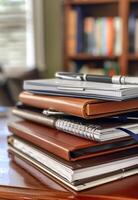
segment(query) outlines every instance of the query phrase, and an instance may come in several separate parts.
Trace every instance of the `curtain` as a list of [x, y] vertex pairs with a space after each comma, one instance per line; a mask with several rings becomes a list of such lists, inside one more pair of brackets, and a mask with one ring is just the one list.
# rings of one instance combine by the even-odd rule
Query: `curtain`
[[44, 25], [44, 0], [26, 0], [29, 11], [26, 13], [28, 13], [27, 17], [27, 21], [32, 23], [27, 23], [27, 45], [27, 65], [31, 67], [30, 68], [35, 66], [36, 67], [40, 70], [38, 71], [44, 71], [46, 70], [45, 51], [45, 44]]

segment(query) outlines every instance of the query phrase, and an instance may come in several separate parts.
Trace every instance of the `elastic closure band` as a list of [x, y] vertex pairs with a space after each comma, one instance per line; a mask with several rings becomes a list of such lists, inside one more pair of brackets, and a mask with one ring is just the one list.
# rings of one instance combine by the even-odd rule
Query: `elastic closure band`
[[115, 128], [117, 129], [125, 132], [131, 136], [132, 138], [138, 142], [138, 135], [131, 131], [127, 129], [123, 128], [119, 127], [121, 128]]

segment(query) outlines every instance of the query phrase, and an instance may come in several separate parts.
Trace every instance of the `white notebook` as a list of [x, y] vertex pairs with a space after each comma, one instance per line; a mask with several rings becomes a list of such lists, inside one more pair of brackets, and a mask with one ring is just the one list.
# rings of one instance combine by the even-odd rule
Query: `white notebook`
[[117, 101], [138, 97], [138, 85], [123, 85], [106, 83], [90, 82], [85, 81], [65, 80], [58, 79], [54, 78], [55, 79], [50, 79], [32, 80], [28, 80], [24, 81], [24, 87], [23, 85], [24, 90], [28, 90], [33, 92], [36, 93], [41, 93], [53, 95], [69, 96], [85, 98], [93, 98], [109, 100], [119, 100]]

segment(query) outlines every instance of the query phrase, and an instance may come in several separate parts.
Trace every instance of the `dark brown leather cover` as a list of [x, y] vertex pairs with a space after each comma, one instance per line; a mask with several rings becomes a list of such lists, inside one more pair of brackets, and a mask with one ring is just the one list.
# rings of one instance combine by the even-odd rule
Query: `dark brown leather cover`
[[[5, 164], [4, 169], [6, 173], [3, 174], [0, 179], [0, 198], [4, 200], [31, 199], [37, 199], [35, 198], [46, 200], [55, 200], [60, 199], [65, 200], [69, 200], [77, 198], [79, 200], [110, 200], [117, 200], [118, 198], [121, 200], [134, 200], [138, 199], [138, 175], [133, 176], [120, 180], [90, 189], [80, 193], [72, 192], [62, 192], [66, 190], [58, 184], [47, 177], [47, 183], [48, 184], [44, 185], [39, 181], [24, 170], [13, 162], [9, 162], [9, 158], [7, 156], [7, 144], [6, 140], [7, 134], [7, 118], [3, 118], [0, 122], [1, 132], [0, 143], [1, 155], [5, 155], [1, 157], [1, 161]], [[3, 168], [3, 164], [1, 167]]]
[[58, 96], [42, 95], [34, 94], [27, 92], [22, 92], [19, 96], [20, 101], [25, 104], [39, 108], [46, 109], [50, 109], [64, 112], [68, 114], [85, 118], [95, 118], [117, 114], [128, 112], [128, 111], [138, 109], [138, 99], [134, 99], [123, 101], [118, 102], [116, 101], [106, 101], [94, 99], [87, 99], [77, 98]]
[[[37, 151], [41, 152], [57, 162], [60, 163], [65, 166], [73, 170], [76, 170], [85, 168], [92, 167], [107, 163], [111, 163], [118, 160], [126, 159], [132, 157], [134, 157], [138, 155], [137, 149], [136, 147], [131, 149], [125, 150], [119, 151], [121, 152], [116, 152], [111, 154], [103, 155], [97, 157], [93, 157], [81, 160], [79, 160], [72, 162], [65, 160], [47, 151], [36, 146], [31, 144], [30, 142], [26, 142], [25, 140], [19, 139], [19, 138], [12, 135], [8, 137], [8, 142], [11, 147], [16, 148], [16, 147], [14, 144], [14, 140], [16, 139], [23, 143], [27, 144], [29, 147], [34, 149]], [[20, 152], [22, 152], [22, 149], [20, 149]]]
[[[127, 177], [127, 178], [116, 181], [109, 183], [93, 188], [80, 192], [75, 192], [70, 190], [70, 192], [69, 192], [69, 188], [67, 188], [70, 195], [68, 198], [66, 197], [65, 199], [70, 199], [74, 198], [78, 200], [126, 200], [134, 200], [138, 199], [138, 194], [137, 189], [138, 183], [137, 181], [138, 175], [134, 175], [136, 176]], [[45, 197], [49, 196], [48, 197], [47, 200], [51, 199], [52, 200], [56, 199], [57, 200], [57, 195], [54, 199], [54, 196], [53, 198], [47, 194], [47, 191], [50, 191], [52, 195], [53, 194], [58, 191], [60, 195], [59, 194], [59, 199], [63, 199], [62, 196], [65, 193], [62, 191], [65, 191], [65, 184], [64, 187], [62, 187], [60, 182], [60, 185], [53, 180], [47, 176], [41, 176], [45, 178], [43, 179], [42, 180], [40, 175], [38, 178], [39, 172], [35, 173], [35, 174], [30, 171], [29, 168], [28, 168], [30, 164], [28, 166], [28, 163], [25, 164], [25, 162], [21, 164], [20, 159], [20, 161], [15, 160], [15, 162], [23, 168], [25, 169], [23, 174], [22, 177], [26, 171], [30, 172], [30, 174], [31, 174], [42, 182], [45, 183], [46, 181], [45, 190], [44, 192], [42, 189], [43, 194], [45, 192]], [[35, 199], [37, 197], [36, 195], [38, 194], [39, 199], [41, 196], [38, 189], [37, 191], [36, 189], [32, 191], [31, 189], [26, 191], [25, 191], [24, 187], [23, 189], [24, 194], [31, 192], [33, 193], [29, 196], [32, 198], [34, 194]], [[19, 195], [19, 188], [16, 188], [16, 197], [17, 197], [17, 190]], [[9, 192], [11, 188], [7, 187], [7, 192]], [[80, 199], [79, 195], [84, 195], [83, 199], [82, 196]], [[15, 155], [13, 153], [13, 161]], [[24, 196], [27, 198], [27, 195]], [[88, 197], [87, 195], [89, 195], [89, 199]], [[10, 198], [10, 200], [12, 199], [14, 198]], [[49, 189], [53, 188], [52, 189], [52, 190]], [[17, 199], [17, 198], [14, 199], [18, 200]], [[26, 168], [27, 166], [27, 170]], [[56, 187], [57, 185], [57, 189]]]
[[[55, 173], [51, 171], [54, 174], [49, 174], [50, 169], [48, 169], [45, 167], [40, 163], [34, 159], [33, 159], [22, 153], [21, 153], [13, 148], [14, 149], [9, 149], [9, 152], [12, 157], [13, 160], [23, 168], [26, 170], [43, 183], [46, 184], [47, 184], [46, 179], [47, 181], [47, 177], [49, 177], [53, 180], [61, 184], [62, 184], [62, 180], [63, 180], [69, 184], [69, 182], [62, 177], [58, 174]], [[118, 170], [108, 173], [102, 174], [103, 175], [98, 175], [94, 177], [84, 178], [86, 179], [78, 180], [76, 181], [71, 183], [71, 184], [75, 186], [84, 184], [90, 182], [102, 179], [103, 178], [111, 178], [109, 177], [113, 175], [125, 173], [125, 171], [127, 171], [131, 170], [136, 169], [136, 166], [132, 166], [121, 170], [122, 169]], [[47, 171], [47, 172], [41, 169], [41, 166], [48, 170]], [[59, 181], [57, 178], [58, 176], [60, 179]], [[65, 185], [63, 182], [63, 186], [65, 187]], [[68, 188], [67, 185], [66, 187]]]
[[54, 154], [67, 160], [75, 160], [99, 155], [106, 154], [126, 149], [131, 148], [138, 145], [133, 140], [129, 139], [116, 140], [112, 142], [110, 141], [102, 143], [100, 143], [88, 140], [71, 135], [51, 128], [33, 123], [26, 121], [22, 121], [18, 122], [11, 122], [8, 126], [9, 130], [15, 135], [40, 147]]

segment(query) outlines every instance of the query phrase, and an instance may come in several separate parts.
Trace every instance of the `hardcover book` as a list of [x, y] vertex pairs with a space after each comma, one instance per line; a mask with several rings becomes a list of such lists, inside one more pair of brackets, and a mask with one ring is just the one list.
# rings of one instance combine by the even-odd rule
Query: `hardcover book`
[[135, 33], [136, 25], [135, 27], [136, 23], [136, 18], [135, 14], [131, 14], [129, 17], [128, 24], [128, 30], [129, 44], [129, 51], [130, 53], [134, 53], [135, 49]]
[[30, 106], [37, 107], [35, 108], [47, 109], [64, 112], [64, 113], [84, 118], [97, 118], [101, 117], [110, 116], [121, 113], [125, 113], [129, 111], [133, 111], [138, 109], [138, 99], [135, 99], [118, 102], [112, 101], [106, 101], [94, 99], [88, 99], [76, 98], [59, 96], [55, 96], [36, 94], [31, 93], [27, 92], [22, 92], [19, 96], [19, 100], [23, 103]]
[[98, 177], [95, 179], [86, 179], [77, 183], [71, 183], [56, 173], [55, 173], [49, 168], [46, 167], [42, 164], [28, 156], [13, 148], [10, 148], [9, 151], [12, 156], [12, 159], [23, 168], [38, 179], [45, 184], [46, 184], [47, 177], [49, 177], [53, 180], [61, 184], [65, 187], [67, 187], [77, 191], [79, 191], [93, 187], [107, 183], [113, 181], [127, 177], [138, 173], [138, 170], [136, 166], [129, 167], [120, 171], [113, 173], [107, 173], [106, 175], [99, 177]]
[[135, 148], [127, 150], [120, 152], [113, 153], [109, 155], [90, 158], [73, 162], [66, 161], [44, 150], [33, 145], [32, 144], [20, 139], [20, 138], [12, 136], [11, 135], [8, 139], [9, 143], [9, 148], [13, 148], [28, 156], [47, 167], [68, 181], [76, 185], [80, 182], [84, 182], [86, 178], [89, 179], [94, 180], [101, 177], [105, 176], [110, 173], [114, 174], [122, 171], [122, 169], [130, 168], [137, 165], [138, 163], [138, 156], [137, 149]]
[[128, 138], [124, 138], [113, 141], [101, 142], [101, 143], [88, 140], [69, 134], [67, 134], [61, 131], [44, 126], [36, 124], [31, 122], [25, 121], [21, 121], [17, 122], [13, 122], [9, 123], [8, 127], [10, 132], [16, 136], [17, 136], [29, 142], [33, 143], [33, 144], [54, 154], [67, 160], [72, 160], [72, 161], [95, 156], [101, 155], [105, 155], [110, 153], [132, 148], [135, 146], [137, 146], [137, 142], [132, 139]]
[[[43, 114], [45, 110], [39, 109], [35, 109], [35, 108], [23, 105], [21, 106], [20, 104], [20, 107], [12, 109], [12, 113], [15, 115], [24, 119], [44, 125], [54, 128], [58, 130], [64, 131], [64, 132], [91, 140], [98, 141], [105, 141], [112, 140], [125, 137], [128, 137], [129, 135], [121, 130], [117, 129], [120, 127], [124, 128], [135, 133], [136, 134], [138, 134], [138, 120], [135, 115], [130, 114], [129, 118], [127, 120], [128, 114], [125, 115], [121, 117], [117, 116], [113, 118], [101, 118], [96, 120], [92, 119], [93, 120], [87, 120], [80, 118], [62, 114], [58, 114], [60, 112], [57, 112], [57, 114], [52, 114], [50, 110], [51, 115], [47, 115]], [[135, 118], [133, 119], [130, 118]]]
[[68, 23], [67, 28], [67, 34], [66, 47], [69, 55], [74, 55], [77, 51], [77, 23], [78, 19], [77, 17], [77, 13], [75, 9], [71, 9], [68, 14], [67, 25]]

